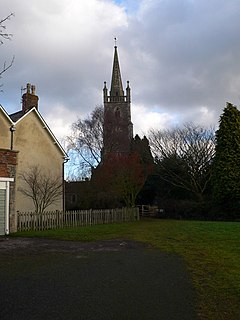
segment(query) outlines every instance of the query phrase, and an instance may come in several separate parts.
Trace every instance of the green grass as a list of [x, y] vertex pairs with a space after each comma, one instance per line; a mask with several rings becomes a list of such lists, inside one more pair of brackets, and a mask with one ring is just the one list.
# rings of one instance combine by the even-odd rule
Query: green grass
[[107, 239], [128, 239], [140, 241], [148, 243], [157, 248], [170, 253], [175, 253], [179, 255], [184, 259], [199, 297], [199, 310], [200, 319], [223, 320], [234, 319], [240, 319], [240, 313], [239, 309], [240, 299], [240, 223], [228, 222], [209, 222], [187, 221], [151, 220], [144, 220], [139, 222], [96, 226], [58, 230], [52, 230], [40, 232], [23, 232], [14, 234], [13, 236], [19, 236], [42, 237], [67, 240], [92, 241]]

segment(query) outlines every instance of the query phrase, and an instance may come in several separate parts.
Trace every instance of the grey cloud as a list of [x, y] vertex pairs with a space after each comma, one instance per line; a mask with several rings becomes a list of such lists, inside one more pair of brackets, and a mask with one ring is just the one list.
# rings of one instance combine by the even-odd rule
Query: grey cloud
[[[238, 16], [240, 9], [240, 3], [233, 1], [153, 1], [153, 5], [141, 14], [141, 20], [131, 19], [131, 37], [136, 39], [137, 49], [141, 54], [138, 62], [141, 67], [138, 71], [138, 77], [136, 85], [141, 93], [138, 97], [138, 101], [142, 101], [150, 106], [152, 104], [174, 111], [191, 107], [196, 108], [202, 105], [208, 105], [212, 108], [219, 108], [229, 97], [236, 103], [238, 93], [233, 86], [240, 71], [239, 58], [240, 46], [239, 37], [240, 23]], [[144, 52], [152, 60], [153, 68], [149, 74], [149, 63], [140, 60]]]
[[90, 113], [96, 105], [102, 103], [103, 80], [110, 86], [113, 51], [113, 37], [118, 36], [119, 55], [124, 86], [130, 80], [133, 102], [137, 105], [144, 105], [144, 110], [174, 114], [174, 118], [179, 117], [179, 121], [203, 119], [207, 114], [212, 121], [216, 122], [227, 100], [238, 105], [239, 100], [240, 74], [240, 44], [239, 39], [240, 21], [238, 16], [240, 11], [240, 2], [233, 0], [171, 0], [139, 0], [137, 6], [134, 0], [125, 0], [117, 5], [110, 1], [91, 0], [87, 2], [89, 9], [84, 13], [83, 4], [72, 0], [27, 1], [9, 0], [2, 0], [3, 16], [12, 11], [15, 12], [15, 18], [8, 22], [8, 30], [14, 34], [13, 40], [0, 47], [2, 60], [16, 56], [15, 64], [3, 78], [4, 91], [0, 96], [0, 103], [10, 112], [14, 112], [20, 105], [20, 88], [28, 82], [36, 84], [40, 100], [41, 110], [45, 116], [57, 105], [63, 106], [67, 112], [82, 115]]

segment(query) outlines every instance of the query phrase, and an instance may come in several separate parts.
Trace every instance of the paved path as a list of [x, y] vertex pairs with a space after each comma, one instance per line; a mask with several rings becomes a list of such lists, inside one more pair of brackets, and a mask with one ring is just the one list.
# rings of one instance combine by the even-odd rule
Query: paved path
[[56, 241], [36, 239], [11, 239], [0, 241], [0, 320], [7, 320], [63, 320], [119, 320], [180, 320], [196, 320], [195, 305], [196, 299], [194, 291], [189, 280], [189, 276], [180, 258], [173, 255], [168, 255], [134, 242], [118, 240], [84, 244], [77, 242]]

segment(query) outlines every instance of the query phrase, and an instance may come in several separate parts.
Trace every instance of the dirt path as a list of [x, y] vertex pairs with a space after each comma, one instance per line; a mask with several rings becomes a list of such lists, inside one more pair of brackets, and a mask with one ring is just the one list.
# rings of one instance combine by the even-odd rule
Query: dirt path
[[37, 320], [62, 320], [77, 320], [81, 319], [85, 320], [149, 320], [153, 319], [170, 320], [192, 320], [197, 319], [195, 309], [196, 297], [184, 265], [179, 257], [165, 254], [141, 243], [121, 240], [103, 241], [92, 243], [71, 242], [40, 239], [25, 239], [9, 238], [9, 240], [0, 240], [0, 286], [1, 320], [20, 320], [24, 319]]

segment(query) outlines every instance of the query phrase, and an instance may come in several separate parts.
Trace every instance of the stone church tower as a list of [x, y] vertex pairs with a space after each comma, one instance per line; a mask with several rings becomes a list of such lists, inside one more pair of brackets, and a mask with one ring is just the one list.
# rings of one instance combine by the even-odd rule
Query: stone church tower
[[119, 61], [118, 56], [117, 45], [114, 48], [114, 56], [112, 74], [111, 89], [108, 95], [108, 90], [106, 86], [106, 82], [104, 82], [103, 94], [104, 106], [104, 123], [103, 146], [103, 150], [102, 154], [103, 160], [109, 155], [128, 155], [131, 151], [131, 145], [133, 137], [133, 125], [131, 121], [131, 112], [130, 108], [131, 104], [131, 91], [129, 85], [129, 81], [127, 81], [126, 96], [124, 93], [122, 82]]

